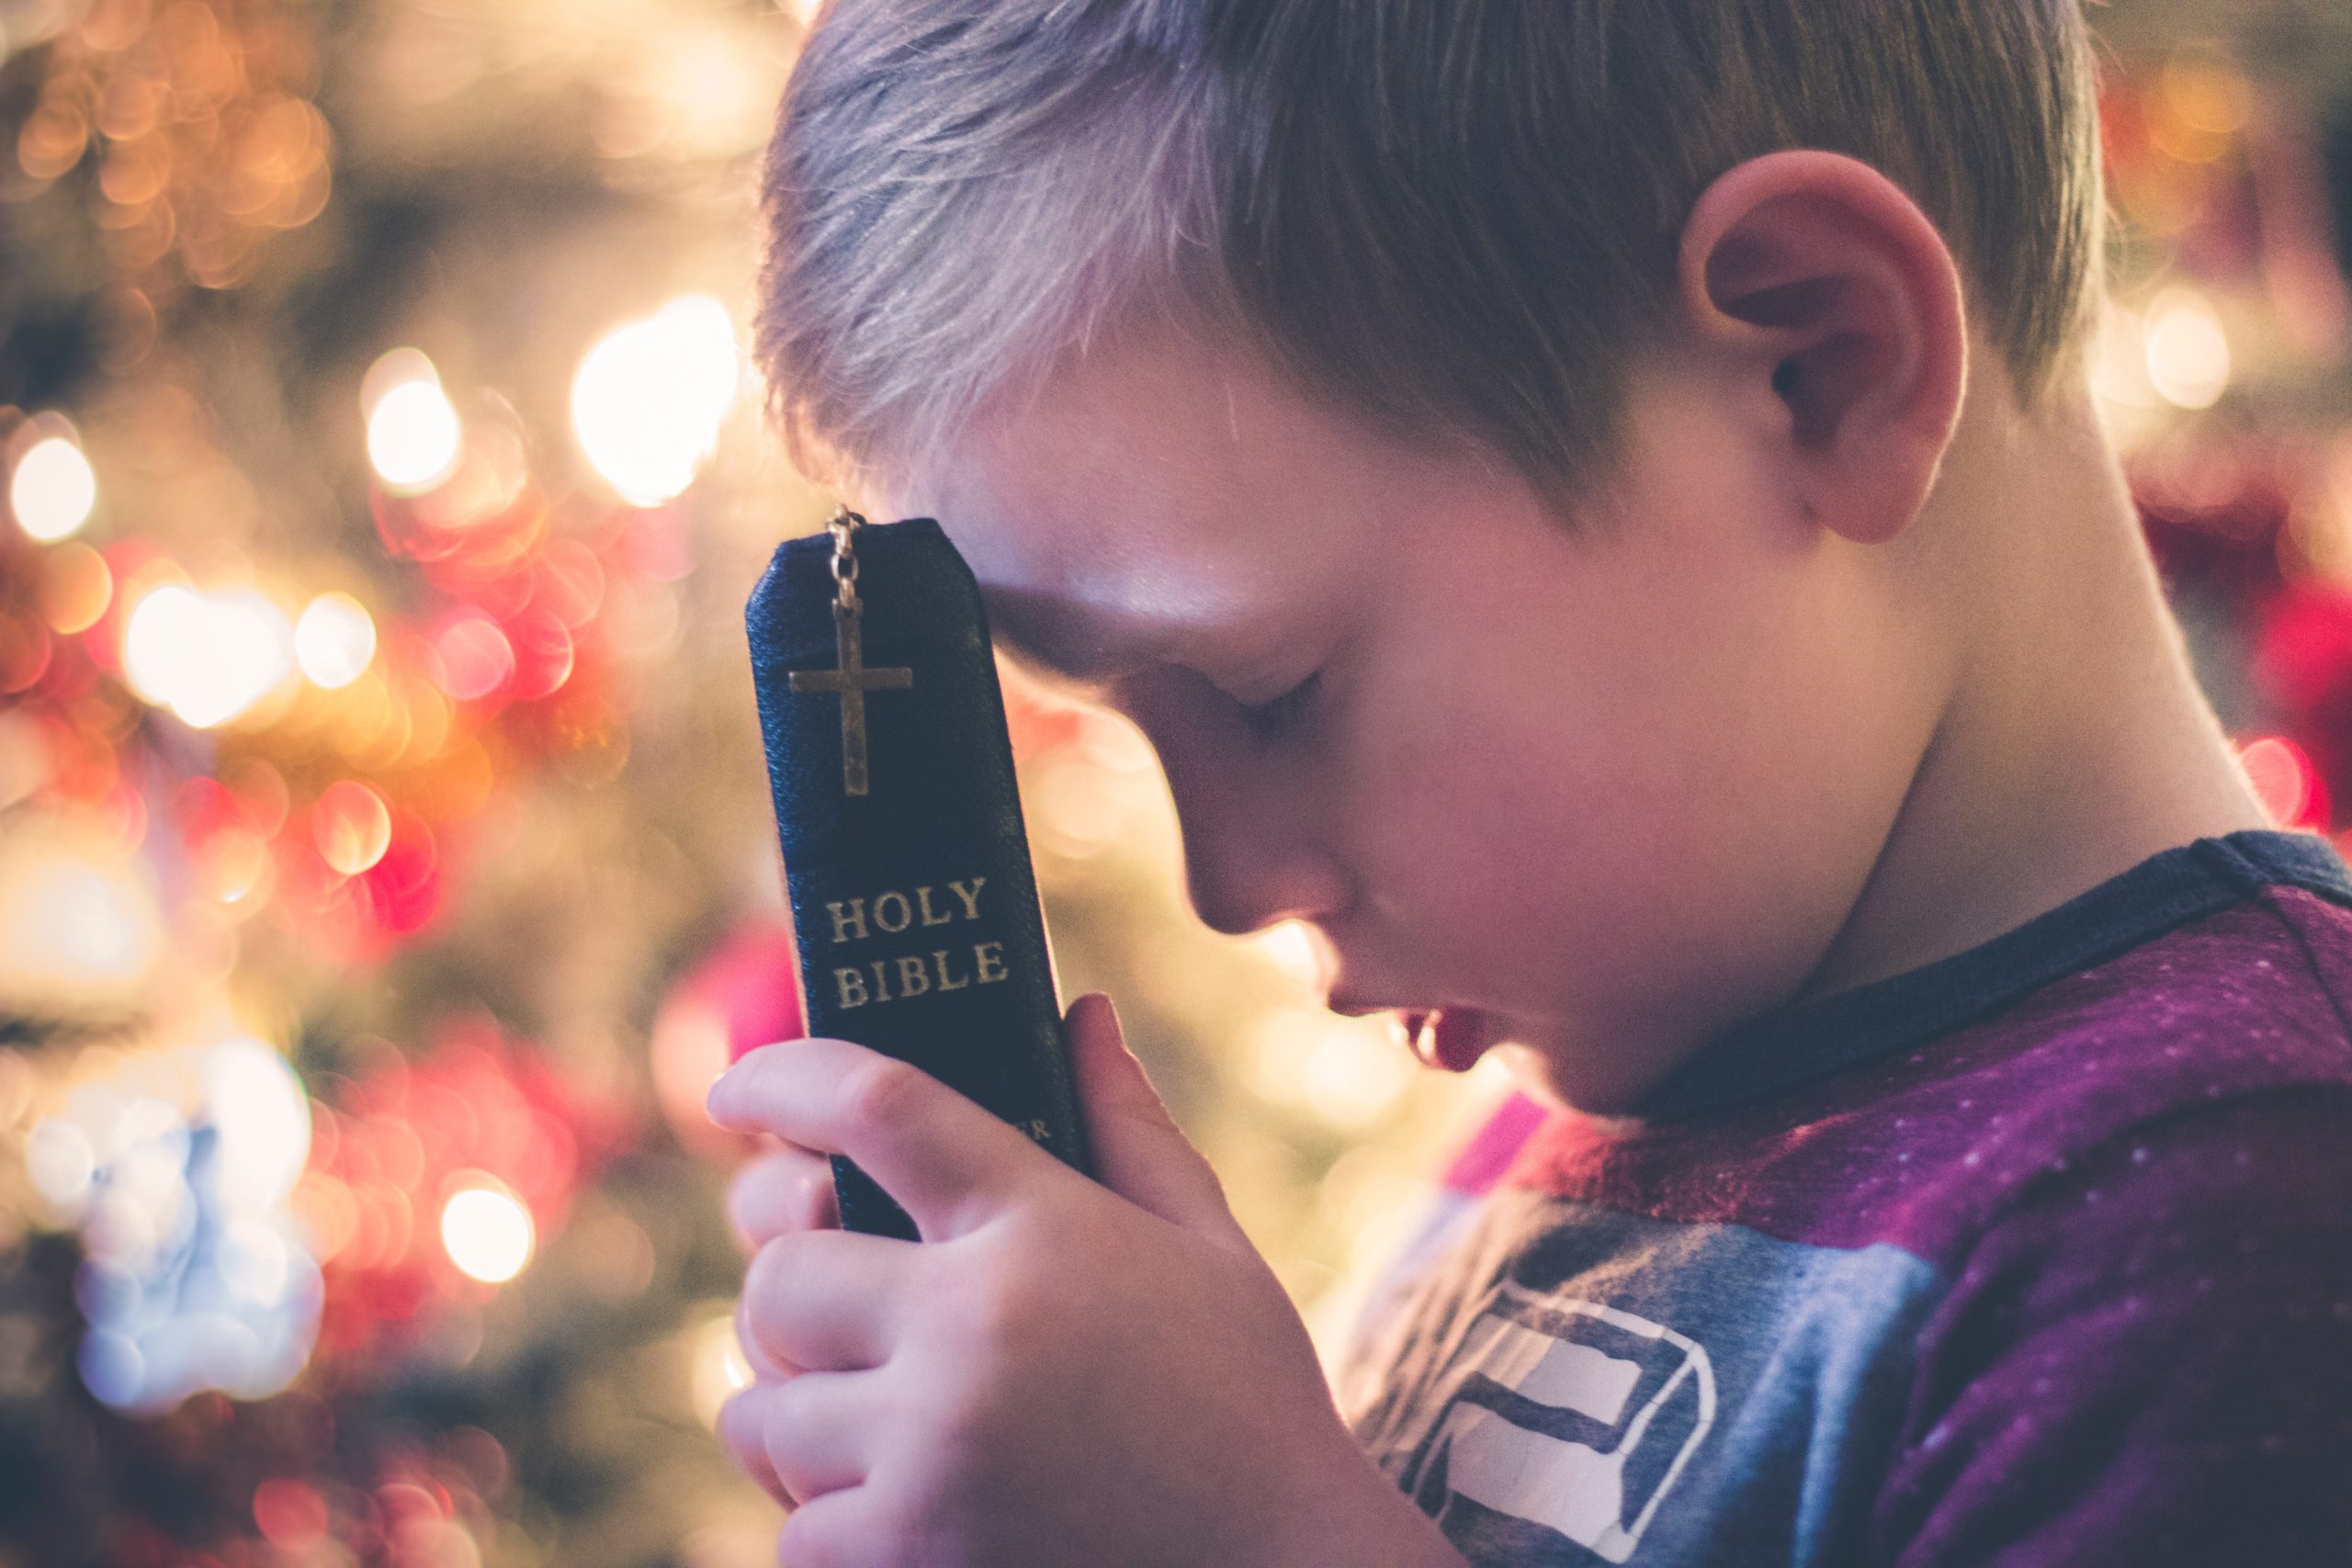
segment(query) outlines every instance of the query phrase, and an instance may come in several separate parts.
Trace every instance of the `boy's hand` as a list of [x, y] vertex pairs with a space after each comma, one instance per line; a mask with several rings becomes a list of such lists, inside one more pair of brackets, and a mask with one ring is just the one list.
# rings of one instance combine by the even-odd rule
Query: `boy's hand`
[[[932, 1077], [849, 1042], [814, 1038], [753, 1051], [714, 1086], [709, 1110], [722, 1127], [773, 1134], [797, 1146], [752, 1167], [735, 1191], [736, 1220], [758, 1244], [737, 1318], [759, 1379], [726, 1406], [720, 1430], [744, 1467], [789, 1506], [779, 1554], [793, 1568], [894, 1564], [1368, 1565], [1462, 1563], [1434, 1528], [1360, 1451], [1337, 1415], [1303, 1323], [1231, 1215], [1213, 1171], [1176, 1127], [1121, 1037], [1107, 998], [1092, 993], [1069, 1011], [1073, 1066], [1100, 1186]], [[919, 1244], [835, 1230], [824, 1152], [851, 1156], [908, 1211], [924, 1238]]]

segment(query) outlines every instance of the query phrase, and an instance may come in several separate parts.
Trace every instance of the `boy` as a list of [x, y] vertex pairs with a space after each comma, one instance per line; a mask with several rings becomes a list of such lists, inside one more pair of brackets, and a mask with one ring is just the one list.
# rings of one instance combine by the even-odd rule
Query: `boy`
[[[1447, 1071], [1497, 1051], [1547, 1115], [1489, 1188], [1433, 1236], [1353, 1348], [1337, 1408], [1299, 1322], [1092, 995], [1069, 1019], [1102, 1185], [1083, 1180], [934, 1081], [840, 1041], [756, 1051], [714, 1089], [714, 1115], [787, 1142], [738, 1183], [738, 1223], [759, 1243], [739, 1315], [760, 1381], [728, 1407], [727, 1440], [792, 1512], [780, 1548], [791, 1564], [2133, 1563], [2352, 1561], [2344, 1459], [2352, 1427], [2352, 880], [2324, 841], [2268, 830], [2187, 669], [2085, 383], [2103, 220], [2088, 39], [2070, 0], [838, 0], [811, 34], [768, 155], [761, 348], [787, 435], [871, 514], [935, 514], [974, 564], [1006, 645], [1140, 725], [1167, 768], [1200, 918], [1227, 932], [1297, 918], [1329, 939], [1341, 1010], [1386, 1010]], [[847, 1152], [911, 1212], [920, 1244], [840, 1233], [817, 1151]]]

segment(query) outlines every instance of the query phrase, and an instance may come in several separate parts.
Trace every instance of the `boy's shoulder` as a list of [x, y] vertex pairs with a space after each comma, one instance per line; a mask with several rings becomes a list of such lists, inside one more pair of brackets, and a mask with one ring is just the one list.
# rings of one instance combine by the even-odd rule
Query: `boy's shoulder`
[[1648, 1124], [1631, 1139], [1585, 1118], [1555, 1118], [1534, 1131], [1498, 1181], [1680, 1220], [1737, 1224], [1817, 1245], [1856, 1247], [1886, 1241], [1932, 1263], [1952, 1263], [2005, 1206], [2115, 1149], [2144, 1165], [2151, 1134], [2171, 1142], [2226, 1124], [2241, 1138], [2274, 1121], [2335, 1120], [2352, 1145], [2352, 877], [2324, 841], [2288, 834], [2240, 834], [2173, 852], [1983, 949], [1816, 1009], [1800, 1010], [1708, 1055], [1803, 1044], [1841, 1069], [1710, 1112]]
[[[1360, 1439], [1476, 1562], [1619, 1560], [1638, 1542], [1650, 1561], [2193, 1562], [2245, 1544], [2278, 1562], [2338, 1562], [2352, 1526], [2333, 1470], [2352, 1429], [2352, 877], [2322, 840], [2245, 833], [2173, 851], [1978, 951], [1767, 1021], [1712, 1046], [1664, 1101], [1682, 1111], [1628, 1127], [1512, 1103], [1452, 1173], [1454, 1220], [1359, 1333], [1341, 1391]], [[1595, 1453], [1623, 1470], [1623, 1507], [1574, 1508]]]

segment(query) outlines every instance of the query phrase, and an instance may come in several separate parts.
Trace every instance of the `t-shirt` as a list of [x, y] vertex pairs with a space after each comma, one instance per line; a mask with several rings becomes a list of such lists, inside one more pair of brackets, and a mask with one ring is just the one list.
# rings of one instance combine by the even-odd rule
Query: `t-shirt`
[[1363, 1316], [1337, 1377], [1342, 1408], [1363, 1446], [1475, 1564], [2352, 1564], [2352, 875], [2322, 839], [2249, 831], [2175, 849], [1979, 947], [1874, 985], [1757, 1018], [1690, 1057], [1624, 1122], [1509, 1104], [1453, 1171], [1449, 1199]]

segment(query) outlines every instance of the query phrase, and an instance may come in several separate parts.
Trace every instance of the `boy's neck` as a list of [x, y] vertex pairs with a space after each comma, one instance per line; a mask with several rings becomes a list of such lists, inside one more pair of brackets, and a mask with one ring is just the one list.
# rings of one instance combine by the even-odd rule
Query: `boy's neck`
[[1849, 989], [1978, 945], [2166, 849], [2207, 836], [2268, 825], [2191, 672], [2178, 629], [2165, 605], [2124, 479], [2085, 390], [2040, 423], [2019, 417], [1999, 376], [1979, 369], [1935, 500], [1905, 542], [1959, 640], [1955, 683], [1904, 804], [1861, 893], [1800, 998]]

